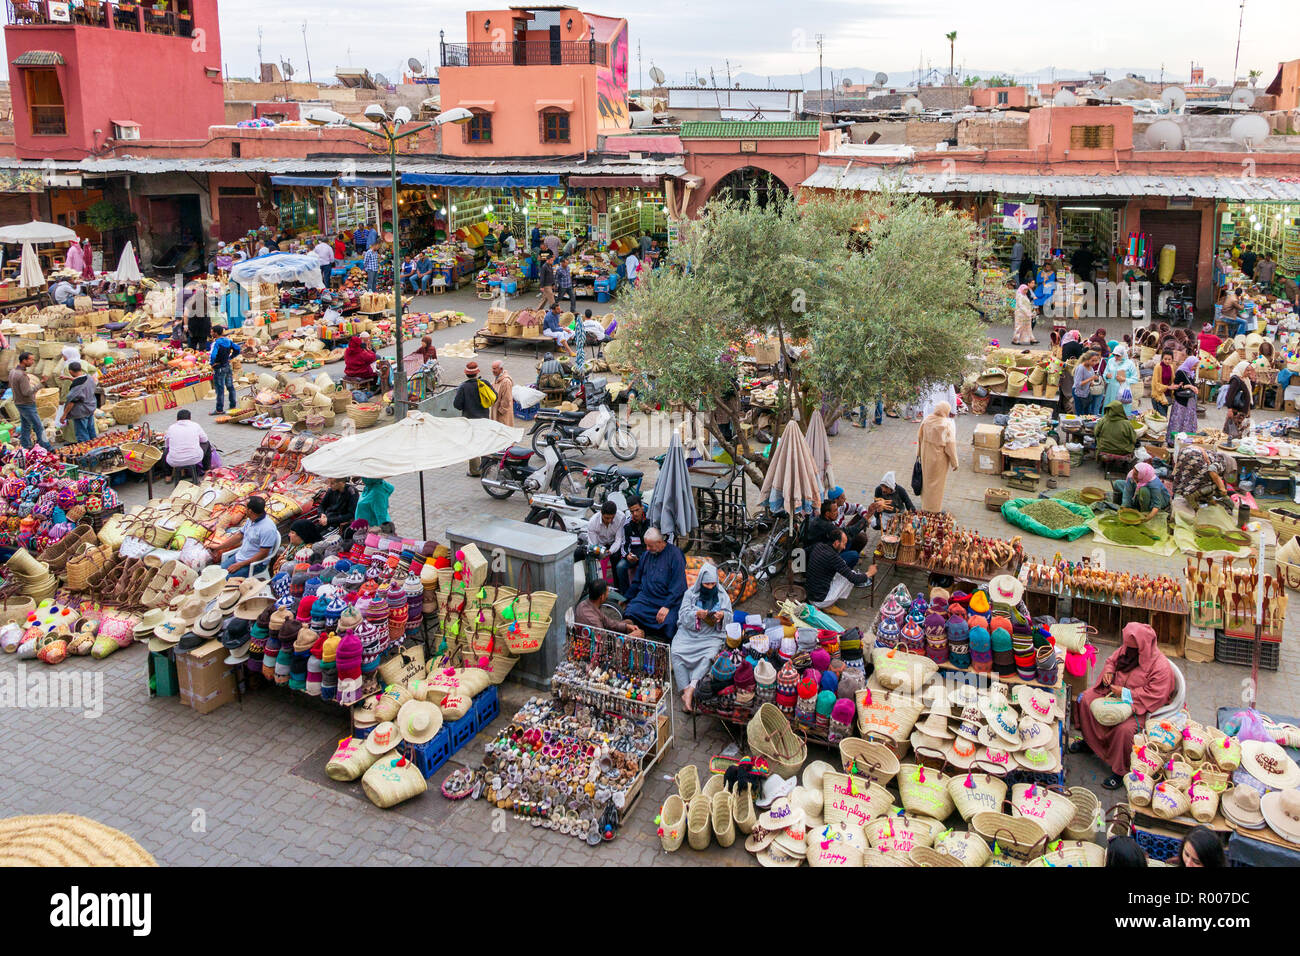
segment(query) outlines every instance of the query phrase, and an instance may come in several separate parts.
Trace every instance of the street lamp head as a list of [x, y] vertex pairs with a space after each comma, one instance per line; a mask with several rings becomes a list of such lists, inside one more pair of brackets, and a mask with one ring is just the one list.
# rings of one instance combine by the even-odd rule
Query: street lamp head
[[364, 111], [365, 117], [372, 122], [380, 124], [388, 122], [389, 116], [381, 104], [370, 104]]
[[434, 120], [435, 125], [454, 124], [464, 124], [470, 122], [473, 118], [473, 114], [470, 110], [463, 107], [455, 107], [439, 114]]
[[393, 112], [393, 122], [395, 126], [400, 126], [410, 122], [412, 115], [411, 110], [405, 106], [400, 106]]
[[304, 117], [308, 123], [317, 126], [336, 125], [344, 123], [346, 119], [342, 114], [327, 108], [320, 107], [309, 110]]

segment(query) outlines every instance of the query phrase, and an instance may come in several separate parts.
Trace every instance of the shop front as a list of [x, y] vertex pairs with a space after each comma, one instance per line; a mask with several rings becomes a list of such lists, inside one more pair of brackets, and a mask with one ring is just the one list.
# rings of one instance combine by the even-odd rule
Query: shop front
[[1255, 202], [1251, 203], [1227, 203], [1220, 207], [1216, 237], [1216, 251], [1221, 254], [1249, 245], [1260, 259], [1267, 255], [1276, 265], [1274, 277], [1275, 282], [1296, 281], [1300, 273], [1300, 204], [1277, 202]]

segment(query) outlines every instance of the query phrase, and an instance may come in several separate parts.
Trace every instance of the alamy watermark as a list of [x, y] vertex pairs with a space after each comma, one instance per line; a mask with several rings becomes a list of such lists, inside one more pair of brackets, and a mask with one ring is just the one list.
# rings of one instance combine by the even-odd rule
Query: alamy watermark
[[1147, 281], [1115, 282], [1100, 280], [1095, 282], [1077, 281], [1058, 283], [1053, 293], [1042, 305], [1042, 313], [1045, 318], [1110, 319], [1139, 319], [1150, 318], [1152, 314], [1152, 285]]
[[94, 719], [103, 715], [103, 673], [69, 668], [52, 669], [45, 665], [38, 669], [29, 670], [25, 663], [19, 663], [15, 669], [0, 671], [0, 709], [29, 709], [46, 708], [80, 710], [85, 718]]

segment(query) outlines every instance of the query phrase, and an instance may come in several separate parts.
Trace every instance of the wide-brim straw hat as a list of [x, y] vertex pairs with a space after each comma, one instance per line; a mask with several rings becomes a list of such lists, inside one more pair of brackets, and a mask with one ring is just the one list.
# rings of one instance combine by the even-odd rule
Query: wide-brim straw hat
[[1273, 741], [1243, 740], [1241, 744], [1241, 767], [1254, 778], [1272, 788], [1280, 790], [1290, 790], [1300, 786], [1300, 767], [1291, 758], [1280, 745]]
[[981, 707], [981, 711], [991, 732], [1011, 745], [1005, 749], [1014, 750], [1020, 747], [1019, 727], [1019, 716], [1015, 709], [994, 697], [990, 697]]
[[915, 730], [929, 737], [950, 740], [955, 736], [949, 726], [950, 710], [946, 703], [941, 707], [935, 707], [928, 711], [922, 721], [915, 725]]
[[990, 581], [988, 587], [989, 598], [992, 603], [1014, 606], [1019, 604], [1024, 594], [1024, 584], [1016, 577], [1006, 574], [994, 576]]
[[978, 743], [967, 738], [959, 737], [947, 742], [942, 749], [946, 760], [950, 764], [961, 769], [969, 769], [978, 758], [983, 748]]
[[1041, 773], [1059, 773], [1062, 767], [1060, 750], [1041, 747], [1031, 747], [1014, 753], [1012, 758], [1024, 769]]
[[154, 638], [174, 646], [189, 629], [188, 625], [175, 618], [169, 618], [156, 627], [153, 632]]
[[157, 866], [155, 859], [127, 834], [85, 817], [69, 814], [15, 816], [0, 821], [0, 867], [100, 867], [111, 866], [132, 867]]
[[399, 746], [403, 739], [400, 731], [395, 723], [390, 721], [378, 723], [366, 738], [365, 747], [371, 754], [382, 756]]
[[756, 858], [760, 865], [767, 867], [797, 867], [805, 862], [805, 851], [801, 849], [797, 855], [792, 854], [773, 841], [763, 849], [756, 854]]
[[1024, 748], [1017, 734], [1017, 739], [1013, 742], [994, 732], [987, 724], [980, 728], [977, 742], [989, 750], [998, 750], [1007, 753], [1014, 753]]
[[1300, 844], [1300, 791], [1289, 789], [1269, 793], [1263, 796], [1260, 802], [1262, 814], [1269, 827], [1279, 836], [1293, 844]]
[[791, 793], [789, 798], [794, 806], [800, 811], [805, 827], [822, 826], [823, 802], [823, 795], [820, 786], [816, 789], [798, 785]]
[[1223, 796], [1220, 803], [1220, 809], [1225, 818], [1237, 827], [1255, 830], [1264, 828], [1266, 824], [1261, 807], [1261, 799], [1257, 790], [1250, 786], [1236, 786]]
[[413, 744], [422, 744], [432, 740], [443, 726], [443, 718], [440, 708], [433, 703], [415, 699], [411, 699], [402, 704], [397, 716], [396, 724], [403, 739]]
[[803, 787], [820, 795], [822, 791], [823, 779], [826, 772], [836, 772], [836, 768], [827, 762], [820, 760], [814, 760], [805, 766], [802, 773], [801, 782]]
[[1023, 714], [1045, 723], [1064, 718], [1060, 704], [1055, 695], [1040, 688], [1019, 685], [1013, 691], [1014, 701]]
[[191, 586], [194, 592], [205, 599], [209, 599], [217, 595], [227, 579], [227, 571], [218, 565], [208, 565]]
[[166, 612], [161, 608], [149, 608], [145, 613], [135, 627], [134, 630], [137, 636], [141, 636], [151, 632], [166, 619]]
[[756, 825], [746, 839], [744, 846], [746, 850], [752, 853], [757, 853], [764, 849], [772, 843], [775, 837], [775, 833], [764, 829]]
[[235, 617], [243, 620], [256, 621], [264, 611], [274, 606], [274, 599], [268, 595], [253, 595], [241, 598], [236, 605], [233, 613]]
[[772, 801], [771, 807], [758, 818], [757, 826], [774, 832], [781, 831], [789, 827], [803, 822], [803, 812], [796, 807], [788, 796], [782, 796]]
[[1022, 715], [1018, 725], [1018, 730], [1023, 749], [1037, 746], [1049, 749], [1055, 747], [1059, 740], [1059, 732], [1055, 724], [1048, 724], [1038, 720], [1030, 715]]
[[217, 608], [204, 612], [192, 626], [193, 632], [201, 637], [209, 638], [213, 637], [220, 631], [224, 621], [224, 616]]

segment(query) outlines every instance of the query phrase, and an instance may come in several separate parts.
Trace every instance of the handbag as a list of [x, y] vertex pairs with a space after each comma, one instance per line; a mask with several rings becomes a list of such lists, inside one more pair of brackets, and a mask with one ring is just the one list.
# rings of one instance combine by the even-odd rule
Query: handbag
[[914, 463], [911, 481], [911, 487], [914, 494], [921, 495], [923, 487], [923, 471], [919, 454]]
[[378, 666], [378, 673], [381, 680], [386, 684], [408, 685], [411, 680], [423, 676], [426, 672], [424, 647], [417, 644], [402, 649], [399, 653]]
[[1090, 710], [1094, 719], [1103, 726], [1110, 727], [1117, 726], [1129, 718], [1133, 712], [1132, 705], [1118, 698], [1110, 697], [1097, 697], [1090, 703]]

